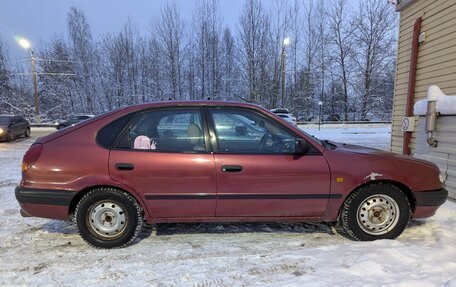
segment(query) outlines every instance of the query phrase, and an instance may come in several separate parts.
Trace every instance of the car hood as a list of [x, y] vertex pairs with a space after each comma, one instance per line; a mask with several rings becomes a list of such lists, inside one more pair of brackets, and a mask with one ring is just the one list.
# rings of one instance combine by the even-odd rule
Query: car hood
[[8, 129], [8, 125], [2, 124], [0, 124], [0, 128], [4, 130], [4, 131]]
[[428, 161], [419, 159], [414, 157], [391, 152], [363, 146], [333, 142], [329, 142], [337, 147], [333, 152], [339, 152], [356, 154], [367, 155], [377, 157], [387, 158], [408, 161], [424, 165], [435, 168], [438, 168], [436, 164]]

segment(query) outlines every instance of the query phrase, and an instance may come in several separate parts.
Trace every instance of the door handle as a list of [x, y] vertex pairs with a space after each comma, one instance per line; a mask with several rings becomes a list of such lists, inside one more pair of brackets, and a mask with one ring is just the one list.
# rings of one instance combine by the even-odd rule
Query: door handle
[[134, 169], [134, 165], [130, 163], [116, 163], [115, 166], [116, 169], [122, 171], [129, 171]]
[[242, 166], [238, 165], [222, 165], [221, 169], [223, 173], [224, 172], [241, 172], [243, 168]]

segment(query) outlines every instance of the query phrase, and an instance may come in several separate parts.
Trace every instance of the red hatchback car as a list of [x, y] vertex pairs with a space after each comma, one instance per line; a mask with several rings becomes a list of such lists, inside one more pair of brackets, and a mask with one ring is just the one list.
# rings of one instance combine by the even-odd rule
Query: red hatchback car
[[441, 181], [438, 167], [432, 163], [406, 156], [363, 147], [318, 140], [265, 109], [251, 104], [203, 101], [205, 102], [168, 102], [141, 104], [120, 109], [86, 121], [76, 126], [67, 128], [36, 140], [23, 157], [21, 184], [16, 189], [16, 197], [21, 206], [22, 215], [64, 220], [75, 219], [82, 238], [90, 244], [99, 247], [109, 248], [126, 246], [136, 238], [144, 221], [148, 223], [174, 222], [295, 221], [313, 221], [336, 222], [339, 230], [348, 237], [357, 240], [391, 239], [400, 235], [411, 218], [431, 217], [446, 199], [448, 194]]

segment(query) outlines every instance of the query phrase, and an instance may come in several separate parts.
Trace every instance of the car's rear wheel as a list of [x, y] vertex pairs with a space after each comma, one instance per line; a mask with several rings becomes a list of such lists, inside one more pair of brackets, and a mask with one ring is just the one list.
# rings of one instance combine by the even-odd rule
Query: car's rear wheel
[[106, 248], [118, 248], [126, 246], [132, 242], [137, 236], [141, 229], [143, 221], [143, 212], [141, 207], [132, 196], [125, 192], [110, 188], [99, 188], [91, 191], [81, 198], [76, 208], [75, 216], [80, 235], [87, 242], [95, 247]]
[[388, 183], [376, 183], [361, 188], [352, 193], [345, 201], [340, 211], [338, 226], [339, 231], [349, 238], [355, 240], [369, 241], [379, 239], [393, 239], [399, 236], [405, 229], [409, 221], [411, 213], [409, 201], [403, 192], [397, 187]]
[[31, 131], [29, 127], [27, 128], [26, 129], [24, 135], [24, 136], [28, 138], [29, 137], [31, 136]]

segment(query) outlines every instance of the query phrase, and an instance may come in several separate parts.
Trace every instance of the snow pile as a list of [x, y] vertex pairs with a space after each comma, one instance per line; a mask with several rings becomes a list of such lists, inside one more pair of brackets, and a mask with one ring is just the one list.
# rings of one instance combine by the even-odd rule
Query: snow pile
[[427, 113], [427, 105], [428, 101], [436, 101], [436, 111], [443, 115], [456, 115], [456, 96], [449, 96], [444, 94], [439, 87], [433, 85], [429, 87], [427, 94], [427, 98], [416, 102], [414, 105], [414, 115], [425, 116]]
[[[21, 157], [32, 141], [24, 140], [13, 143], [0, 143], [0, 159], [4, 166], [0, 175], [0, 286], [208, 286], [297, 286], [456, 286], [456, 203], [447, 202], [432, 218], [412, 222], [403, 234], [396, 240], [385, 240], [373, 242], [353, 242], [334, 234], [328, 226], [323, 224], [279, 223], [195, 224], [163, 224], [144, 230], [137, 241], [130, 247], [118, 250], [98, 250], [90, 247], [78, 236], [76, 227], [72, 223], [36, 218], [21, 218], [18, 212], [19, 208], [14, 196], [14, 187], [19, 183]], [[326, 135], [347, 142], [358, 134], [377, 141], [381, 136], [390, 137], [384, 128], [366, 128], [359, 129], [334, 129]]]

